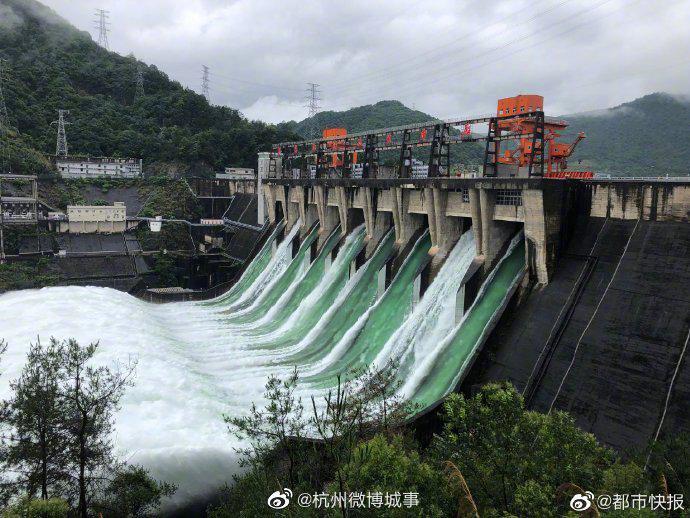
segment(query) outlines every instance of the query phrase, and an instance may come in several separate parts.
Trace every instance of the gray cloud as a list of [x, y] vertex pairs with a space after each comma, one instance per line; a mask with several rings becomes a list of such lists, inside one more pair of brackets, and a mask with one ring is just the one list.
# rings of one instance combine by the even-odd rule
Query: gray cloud
[[185, 85], [200, 91], [202, 63], [210, 66], [212, 102], [237, 107], [250, 117], [271, 121], [303, 118], [306, 81], [321, 83], [324, 109], [341, 109], [395, 98], [420, 110], [442, 117], [491, 113], [497, 98], [527, 92], [544, 94], [546, 110], [553, 114], [579, 112], [615, 105], [656, 90], [685, 95], [690, 92], [688, 65], [690, 1], [676, 0], [661, 3], [636, 0], [503, 0], [494, 2], [439, 0], [433, 2], [352, 0], [345, 2], [290, 0], [44, 0], [46, 4], [81, 29], [93, 32], [93, 10], [98, 7], [111, 10], [111, 48], [122, 54], [134, 53], [138, 58], [154, 64]]
[[12, 30], [18, 26], [22, 23], [22, 17], [17, 13], [9, 6], [5, 5], [0, 5], [0, 28], [4, 30]]

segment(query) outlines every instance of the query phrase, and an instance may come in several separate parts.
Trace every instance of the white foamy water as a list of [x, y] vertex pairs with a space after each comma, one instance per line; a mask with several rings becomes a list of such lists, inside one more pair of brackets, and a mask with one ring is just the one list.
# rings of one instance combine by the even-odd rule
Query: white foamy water
[[[83, 345], [97, 340], [101, 343], [93, 362], [108, 365], [137, 360], [135, 384], [127, 390], [116, 418], [115, 441], [119, 456], [147, 467], [156, 478], [177, 483], [179, 488], [174, 500], [183, 501], [213, 490], [232, 478], [237, 469], [236, 440], [227, 430], [222, 418], [223, 414], [240, 415], [247, 412], [253, 401], [260, 405], [267, 376], [272, 373], [284, 377], [291, 371], [288, 367], [273, 366], [270, 351], [259, 356], [248, 347], [257, 337], [243, 337], [241, 323], [227, 324], [224, 311], [234, 307], [239, 314], [247, 307], [251, 307], [276, 284], [290, 262], [291, 242], [300, 225], [296, 226], [278, 247], [270, 263], [249, 288], [233, 302], [218, 306], [193, 303], [149, 304], [120, 291], [96, 287], [59, 287], [19, 291], [0, 295], [0, 337], [8, 342], [7, 352], [0, 360], [0, 399], [10, 397], [9, 382], [19, 376], [30, 343], [38, 338], [46, 342], [52, 337], [60, 339], [74, 338]], [[327, 286], [325, 281], [311, 295]], [[353, 242], [351, 237], [342, 248]]]
[[[321, 294], [337, 286], [339, 272], [348, 272], [347, 257], [355, 257], [362, 229], [356, 229], [347, 238], [333, 264], [278, 329], [262, 328], [277, 306], [284, 309], [287, 297], [278, 295], [273, 309], [243, 325], [241, 316], [259, 305], [270, 289], [282, 295], [289, 294], [305, 275], [300, 270], [291, 281], [284, 275], [291, 260], [291, 242], [298, 225], [279, 246], [269, 264], [244, 293], [217, 305], [194, 303], [149, 304], [124, 293], [107, 288], [87, 287], [61, 287], [13, 292], [0, 296], [0, 337], [8, 341], [8, 350], [0, 362], [0, 399], [9, 397], [9, 382], [19, 376], [31, 340], [75, 338], [83, 345], [93, 341], [101, 342], [94, 362], [107, 365], [137, 359], [135, 385], [127, 390], [116, 418], [115, 443], [120, 457], [146, 466], [154, 477], [180, 485], [174, 500], [183, 501], [205, 494], [230, 481], [237, 468], [236, 439], [227, 431], [222, 415], [245, 415], [253, 401], [260, 407], [267, 375], [288, 376], [293, 366], [281, 364], [287, 355], [309, 350], [318, 335], [362, 284], [363, 267], [347, 280], [331, 305], [320, 304]], [[401, 360], [409, 382], [416, 384], [415, 370], [423, 357], [435, 355], [434, 348], [454, 327], [454, 308], [448, 302], [454, 295], [475, 252], [471, 231], [463, 236], [416, 308], [412, 311], [396, 334], [382, 347], [375, 363], [383, 364], [390, 357]], [[323, 371], [348, 348], [356, 331], [365, 323], [368, 313], [365, 307], [351, 330], [327, 352], [299, 364], [301, 374]], [[304, 319], [311, 315], [314, 321], [292, 342], [270, 347], [273, 341], [294, 330], [305, 328]], [[315, 389], [303, 384], [297, 394], [307, 402]]]
[[[8, 381], [18, 377], [30, 342], [38, 337], [45, 342], [52, 336], [62, 339], [74, 337], [82, 344], [100, 340], [96, 362], [108, 365], [134, 358], [138, 360], [136, 385], [128, 390], [123, 400], [122, 409], [117, 416], [115, 439], [120, 455], [150, 467], [154, 476], [182, 483], [180, 498], [209, 489], [194, 484], [222, 483], [236, 466], [220, 415], [242, 404], [235, 395], [230, 377], [209, 374], [203, 363], [203, 343], [189, 344], [181, 342], [169, 328], [167, 316], [174, 318], [178, 325], [200, 316], [192, 305], [176, 304], [166, 306], [167, 318], [161, 318], [159, 307], [149, 305], [121, 292], [105, 288], [83, 287], [61, 287], [17, 292], [0, 296], [0, 334], [8, 343], [8, 349], [1, 362], [0, 397], [9, 397]], [[187, 473], [196, 467], [205, 472], [203, 477], [183, 477], [180, 468]], [[213, 461], [211, 465], [199, 461], [201, 456]]]

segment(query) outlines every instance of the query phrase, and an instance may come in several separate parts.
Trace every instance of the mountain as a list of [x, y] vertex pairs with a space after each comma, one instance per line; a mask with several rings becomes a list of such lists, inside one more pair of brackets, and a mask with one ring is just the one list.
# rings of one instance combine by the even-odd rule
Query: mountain
[[[278, 125], [282, 130], [294, 132], [305, 138], [309, 138], [312, 131], [317, 135], [321, 135], [324, 128], [344, 127], [350, 133], [382, 128], [398, 126], [435, 120], [436, 117], [417, 110], [410, 109], [400, 102], [395, 100], [384, 100], [372, 105], [366, 105], [353, 108], [343, 111], [323, 111], [310, 118], [297, 122], [293, 121], [282, 123]], [[478, 164], [483, 160], [484, 146], [477, 144], [468, 144], [461, 146], [452, 146], [451, 151], [451, 163]], [[414, 151], [414, 156], [426, 162], [428, 158], [428, 149], [423, 148]], [[398, 158], [396, 154], [388, 153], [380, 158], [387, 163], [395, 162]]]
[[[232, 165], [254, 166], [257, 151], [269, 149], [271, 143], [308, 136], [313, 127], [318, 135], [325, 127], [345, 127], [351, 132], [433, 120], [433, 116], [407, 107], [398, 101], [388, 100], [339, 112], [324, 111], [309, 119], [272, 125], [246, 119], [234, 108], [210, 105], [204, 97], [174, 81], [154, 66], [101, 49], [88, 33], [79, 31], [48, 8], [33, 0], [0, 0], [0, 58], [6, 60], [3, 67], [3, 87], [11, 128], [0, 130], [0, 165], [9, 161], [11, 171], [40, 174], [51, 168], [44, 155], [55, 152], [55, 127], [51, 125], [60, 109], [70, 110], [67, 130], [70, 153], [77, 154], [143, 157], [148, 172], [175, 170], [202, 173]], [[690, 169], [690, 147], [685, 129], [690, 126], [690, 99], [655, 93], [606, 110], [563, 116], [571, 125], [564, 138], [572, 138], [578, 130], [588, 134], [570, 161], [571, 169], [591, 168], [599, 172], [621, 175], [640, 175], [687, 174]], [[452, 161], [458, 163], [480, 163], [483, 158], [483, 145], [454, 146]], [[135, 100], [135, 78], [138, 69], [143, 73], [145, 95]], [[415, 156], [426, 161], [426, 149], [416, 150]], [[393, 163], [397, 158], [390, 153], [381, 159]]]
[[434, 120], [436, 118], [423, 112], [408, 108], [399, 101], [391, 100], [384, 100], [372, 105], [366, 105], [353, 108], [343, 111], [324, 111], [317, 114], [300, 122], [283, 123], [284, 126], [304, 137], [308, 138], [313, 127], [319, 135], [324, 128], [345, 127], [350, 133], [373, 129], [397, 126]]
[[[654, 93], [613, 108], [561, 116], [571, 124], [561, 140], [572, 140], [578, 131], [584, 131], [587, 137], [579, 146], [569, 164], [571, 169], [592, 169], [597, 172], [626, 176], [686, 175], [690, 173], [690, 142], [684, 128], [690, 127], [690, 98], [675, 96], [663, 93]], [[428, 121], [436, 118], [428, 114], [408, 108], [398, 101], [382, 101], [372, 105], [367, 105], [340, 112], [327, 111], [300, 122], [291, 121], [278, 126], [307, 138], [312, 126], [319, 135], [324, 128], [344, 127], [350, 132]], [[465, 163], [480, 163], [483, 159], [483, 145], [454, 147], [452, 160]], [[423, 151], [417, 155], [425, 159]]]
[[[8, 154], [14, 172], [41, 173], [49, 167], [42, 153], [55, 153], [56, 129], [51, 124], [57, 117], [57, 109], [69, 110], [67, 133], [70, 154], [142, 157], [148, 170], [175, 168], [195, 172], [221, 169], [227, 165], [254, 166], [257, 151], [267, 149], [273, 141], [295, 139], [295, 135], [262, 122], [248, 121], [236, 109], [210, 105], [204, 97], [184, 87], [153, 66], [142, 63], [132, 56], [124, 57], [99, 47], [87, 33], [76, 29], [50, 9], [33, 0], [0, 0], [0, 57], [6, 60], [3, 69], [3, 89], [12, 129], [2, 132], [4, 161]], [[138, 68], [142, 71], [145, 95], [135, 101], [135, 79]]]
[[571, 168], [584, 169], [589, 167], [598, 172], [626, 176], [690, 175], [690, 138], [686, 130], [690, 127], [690, 98], [670, 95], [665, 93], [653, 93], [613, 108], [591, 112], [562, 116], [570, 125], [564, 137], [572, 138], [577, 131], [584, 131], [587, 137], [579, 146], [569, 164]]

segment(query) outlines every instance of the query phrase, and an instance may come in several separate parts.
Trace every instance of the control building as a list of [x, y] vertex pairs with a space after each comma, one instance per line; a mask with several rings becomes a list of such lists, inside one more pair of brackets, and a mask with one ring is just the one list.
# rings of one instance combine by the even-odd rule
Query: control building
[[137, 178], [142, 176], [143, 166], [142, 159], [128, 158], [102, 157], [93, 157], [57, 156], [55, 160], [56, 167], [63, 178]]

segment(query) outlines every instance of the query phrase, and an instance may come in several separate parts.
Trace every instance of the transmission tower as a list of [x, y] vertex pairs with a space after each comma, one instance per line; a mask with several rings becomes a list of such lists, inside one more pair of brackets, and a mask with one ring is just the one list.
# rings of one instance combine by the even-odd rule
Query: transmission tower
[[202, 94], [207, 100], [210, 104], [209, 73], [209, 67], [205, 65], [202, 65]]
[[50, 124], [57, 124], [56, 156], [67, 156], [68, 152], [67, 139], [65, 129], [65, 125], [70, 124], [64, 120], [65, 116], [69, 114], [69, 110], [63, 110], [59, 109], [58, 112], [59, 116], [57, 121], [54, 121]]
[[321, 99], [320, 95], [319, 84], [313, 83], [308, 83], [306, 99], [307, 104], [305, 105], [309, 110], [308, 116], [310, 120], [309, 127], [310, 125], [309, 136], [312, 139], [316, 138], [316, 124], [313, 118], [318, 112], [320, 108], [318, 103]]
[[141, 65], [137, 63], [136, 65], [135, 86], [135, 91], [134, 100], [135, 102], [140, 99], [144, 97], [145, 93], [144, 90], [144, 86], [143, 71]]
[[8, 128], [10, 124], [7, 110], [5, 102], [3, 90], [4, 72], [4, 65], [6, 61], [0, 57], [0, 128]]
[[4, 210], [2, 203], [2, 177], [0, 177], [0, 264], [4, 264], [5, 262], [4, 234], [4, 214], [3, 210]]
[[95, 28], [99, 30], [98, 41], [99, 45], [109, 51], [108, 32], [110, 31], [109, 26], [110, 25], [109, 18], [109, 11], [101, 9], [96, 9], [95, 12], [96, 17], [95, 22]]

